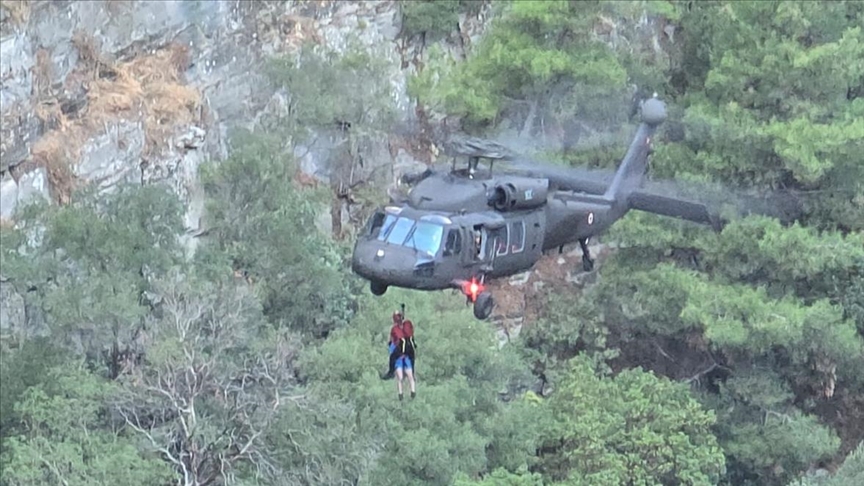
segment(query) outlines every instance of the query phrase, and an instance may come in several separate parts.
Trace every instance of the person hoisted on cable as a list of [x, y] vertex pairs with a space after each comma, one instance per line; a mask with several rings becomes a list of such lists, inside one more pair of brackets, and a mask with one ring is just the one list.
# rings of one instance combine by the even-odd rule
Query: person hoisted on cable
[[397, 380], [397, 389], [400, 401], [403, 397], [402, 382], [404, 376], [408, 378], [411, 389], [411, 397], [415, 398], [415, 382], [413, 369], [416, 362], [414, 333], [413, 324], [410, 320], [404, 318], [403, 312], [397, 311], [393, 313], [393, 324], [390, 331], [390, 338], [388, 344], [390, 355], [388, 372], [381, 379], [392, 379], [395, 373]]

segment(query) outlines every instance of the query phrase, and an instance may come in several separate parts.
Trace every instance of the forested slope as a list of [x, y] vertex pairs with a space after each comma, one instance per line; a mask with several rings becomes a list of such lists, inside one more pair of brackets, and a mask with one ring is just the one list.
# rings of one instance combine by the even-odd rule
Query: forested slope
[[[538, 140], [547, 132], [565, 133], [574, 143], [546, 154], [562, 163], [613, 167], [625, 148], [596, 141], [597, 131], [629, 128], [626, 105], [634, 91], [660, 94], [670, 106], [670, 121], [657, 142], [651, 176], [706, 180], [757, 193], [782, 188], [804, 202], [805, 215], [791, 226], [758, 215], [732, 221], [722, 232], [642, 214], [630, 214], [604, 239], [620, 243], [592, 286], [577, 296], [565, 282], [549, 283], [540, 315], [501, 349], [489, 323], [476, 321], [459, 296], [394, 290], [374, 299], [346, 265], [351, 242], [316, 230], [317, 207], [332, 194], [300, 185], [291, 150], [315, 126], [350, 121], [343, 145], [350, 149], [393, 128], [386, 96], [356, 97], [347, 78], [375, 85], [376, 55], [356, 53], [338, 59], [309, 57], [303, 71], [284, 59], [273, 62], [270, 81], [292, 93], [287, 111], [264, 131], [235, 134], [229, 159], [203, 168], [209, 233], [191, 258], [181, 244], [183, 207], [173, 192], [156, 184], [104, 193], [82, 190], [65, 206], [34, 205], [12, 228], [2, 227], [2, 277], [27, 299], [28, 318], [42, 326], [0, 340], [0, 483], [12, 485], [37, 484], [315, 484], [604, 485], [647, 484], [858, 485], [864, 481], [864, 203], [864, 5], [852, 2], [542, 2], [495, 3], [487, 32], [460, 62], [430, 48], [410, 90], [429, 124], [443, 116], [457, 117], [467, 132], [490, 135], [507, 128]], [[390, 313], [403, 301], [418, 330], [418, 398], [397, 402], [393, 382], [381, 381]], [[403, 34], [423, 42], [451, 32], [454, 18], [475, 2], [405, 3]], [[645, 14], [662, 19], [663, 45], [633, 44], [617, 38], [615, 21], [639, 23]], [[367, 208], [386, 194], [372, 187], [356, 192], [356, 204]]]

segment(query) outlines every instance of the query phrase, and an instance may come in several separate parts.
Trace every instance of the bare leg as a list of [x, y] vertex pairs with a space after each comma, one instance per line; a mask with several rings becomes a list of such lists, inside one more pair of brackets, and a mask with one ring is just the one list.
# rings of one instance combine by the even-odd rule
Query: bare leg
[[403, 395], [403, 372], [402, 368], [398, 368], [396, 369], [397, 385], [397, 390], [399, 395]]
[[412, 369], [406, 369], [405, 372], [407, 376], [412, 394], [415, 393], [415, 380], [414, 376], [413, 371]]

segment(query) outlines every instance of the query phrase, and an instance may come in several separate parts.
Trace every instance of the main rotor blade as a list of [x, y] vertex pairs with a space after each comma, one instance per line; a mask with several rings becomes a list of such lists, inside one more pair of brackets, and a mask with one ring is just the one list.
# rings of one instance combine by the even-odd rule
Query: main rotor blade
[[[716, 183], [669, 180], [646, 180], [630, 200], [631, 206], [637, 209], [666, 214], [662, 211], [685, 211], [668, 205], [672, 201], [682, 202], [682, 208], [689, 203], [701, 205], [710, 213], [712, 219], [719, 217], [722, 212], [731, 211], [740, 216], [755, 214], [776, 218], [785, 224], [795, 221], [803, 215], [803, 207], [800, 199], [793, 191], [772, 190], [755, 192], [732, 188]], [[667, 214], [671, 216], [685, 217], [675, 214]]]
[[500, 163], [505, 171], [515, 172], [529, 177], [548, 178], [551, 185], [558, 189], [593, 194], [603, 194], [611, 183], [615, 174], [614, 170], [604, 169], [594, 169], [558, 166], [525, 158], [520, 158]]
[[441, 147], [443, 152], [447, 155], [454, 156], [460, 156], [477, 157], [496, 160], [513, 158], [517, 156], [515, 152], [501, 144], [490, 140], [462, 135], [452, 135], [443, 142]]
[[[758, 214], [778, 218], [781, 222], [788, 223], [800, 218], [803, 213], [801, 200], [794, 192], [777, 190], [755, 194], [717, 184], [675, 180], [645, 180], [629, 202], [635, 208], [701, 222], [715, 222], [721, 212], [731, 209], [739, 215]], [[451, 135], [443, 145], [443, 152], [452, 156], [464, 156], [495, 160], [495, 171], [516, 173], [530, 177], [547, 178], [554, 189], [602, 195], [614, 179], [615, 169], [595, 169], [559, 166], [524, 156], [498, 142], [464, 135]]]

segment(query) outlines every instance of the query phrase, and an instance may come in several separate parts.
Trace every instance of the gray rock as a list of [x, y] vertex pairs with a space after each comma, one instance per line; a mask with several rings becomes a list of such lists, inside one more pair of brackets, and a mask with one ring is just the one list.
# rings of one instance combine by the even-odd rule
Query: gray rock
[[47, 172], [45, 168], [39, 167], [32, 171], [26, 173], [21, 176], [18, 183], [17, 203], [18, 207], [22, 207], [40, 198], [47, 202], [51, 202]]
[[0, 219], [11, 219], [13, 216], [17, 207], [18, 195], [18, 186], [16, 182], [9, 174], [5, 174], [0, 181]]
[[51, 77], [49, 85], [60, 86], [65, 82], [67, 76], [78, 63], [78, 50], [72, 45], [72, 38], [78, 26], [78, 16], [72, 14], [76, 4], [72, 2], [65, 4], [43, 2], [31, 10], [31, 18], [29, 24], [28, 33], [34, 46], [44, 49], [48, 52], [51, 62], [50, 69], [48, 73]]
[[0, 115], [2, 119], [0, 126], [0, 172], [19, 164], [29, 155], [30, 143], [38, 136], [39, 124], [33, 115], [30, 105], [30, 98], [33, 88], [33, 68], [34, 64], [32, 42], [24, 35], [19, 33], [0, 39], [0, 100]]
[[[399, 181], [403, 175], [414, 174], [420, 173], [424, 171], [428, 168], [425, 164], [417, 160], [404, 150], [399, 148], [395, 160], [393, 163], [393, 174], [395, 181]], [[387, 160], [391, 157], [387, 154]]]
[[79, 163], [74, 167], [74, 171], [77, 176], [87, 181], [96, 183], [102, 188], [113, 186], [121, 182], [140, 183], [141, 179], [139, 168], [145, 142], [144, 130], [142, 124], [124, 121], [108, 126], [105, 132], [87, 142], [82, 149], [82, 156]]
[[575, 275], [573, 272], [568, 271], [565, 280], [569, 283], [582, 287], [595, 283], [596, 283], [598, 276], [596, 269], [591, 272], [583, 272], [581, 266]]
[[33, 79], [32, 70], [34, 62], [32, 45], [29, 38], [21, 33], [0, 39], [0, 79], [2, 79], [2, 86], [0, 86], [0, 105], [5, 113], [7, 107], [28, 101], [32, 91], [32, 85]]
[[176, 138], [174, 146], [178, 149], [197, 149], [203, 146], [206, 133], [206, 131], [196, 126], [191, 126], [187, 131]]
[[525, 284], [529, 281], [532, 272], [528, 271], [512, 276], [509, 280], [509, 284], [512, 286], [521, 286]]
[[26, 327], [26, 315], [24, 299], [20, 294], [18, 294], [10, 283], [0, 280], [0, 333], [5, 335], [19, 332]]

